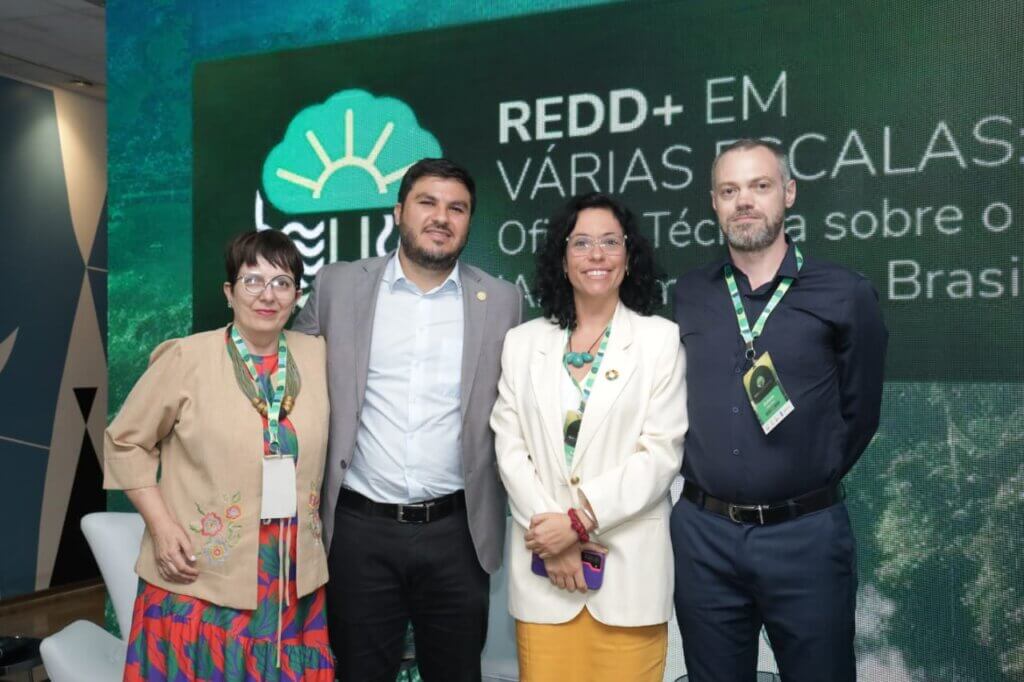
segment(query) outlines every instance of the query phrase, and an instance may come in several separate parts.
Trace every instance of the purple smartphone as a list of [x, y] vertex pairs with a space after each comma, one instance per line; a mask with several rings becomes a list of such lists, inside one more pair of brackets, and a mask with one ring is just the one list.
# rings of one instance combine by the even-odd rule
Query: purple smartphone
[[[581, 556], [584, 579], [588, 588], [594, 590], [598, 589], [602, 586], [606, 555], [592, 550], [582, 550]], [[542, 577], [547, 577], [544, 561], [535, 552], [532, 556], [531, 570], [535, 574]]]

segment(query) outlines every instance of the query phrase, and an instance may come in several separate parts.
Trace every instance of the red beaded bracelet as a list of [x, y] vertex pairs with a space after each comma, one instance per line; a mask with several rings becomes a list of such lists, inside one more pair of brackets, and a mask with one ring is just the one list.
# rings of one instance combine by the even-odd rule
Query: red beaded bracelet
[[577, 535], [581, 543], [585, 543], [589, 542], [589, 535], [586, 530], [584, 525], [579, 518], [576, 509], [572, 508], [567, 511], [571, 524], [572, 528]]

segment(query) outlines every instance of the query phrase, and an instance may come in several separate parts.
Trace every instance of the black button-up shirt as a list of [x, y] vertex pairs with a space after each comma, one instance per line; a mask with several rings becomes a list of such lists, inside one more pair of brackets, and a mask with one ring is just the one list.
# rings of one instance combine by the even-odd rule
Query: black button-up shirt
[[678, 279], [675, 290], [675, 314], [686, 356], [689, 429], [685, 439], [682, 475], [711, 495], [737, 504], [768, 504], [787, 500], [839, 482], [864, 451], [878, 427], [888, 333], [880, 313], [877, 293], [869, 280], [839, 265], [806, 256], [799, 273], [792, 243], [774, 280], [752, 291], [747, 276], [733, 264], [733, 273], [752, 329], [782, 277], [793, 277], [793, 284], [775, 309], [754, 345], [757, 353], [769, 352], [783, 387], [796, 409], [765, 436], [742, 385], [742, 376], [750, 367], [723, 271], [728, 259], [689, 272]]

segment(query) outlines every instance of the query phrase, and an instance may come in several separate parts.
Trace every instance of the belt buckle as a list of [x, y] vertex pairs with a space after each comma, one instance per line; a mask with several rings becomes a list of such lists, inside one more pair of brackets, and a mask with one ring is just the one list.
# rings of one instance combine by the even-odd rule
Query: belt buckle
[[764, 515], [764, 511], [768, 505], [742, 505], [730, 504], [728, 507], [728, 517], [735, 523], [743, 523], [742, 519], [737, 517], [737, 513], [741, 511], [757, 511], [759, 525], [765, 525]]
[[[413, 504], [409, 505], [397, 504], [396, 520], [400, 523], [422, 524], [430, 521], [430, 505], [426, 504]], [[409, 515], [406, 512], [419, 512]]]

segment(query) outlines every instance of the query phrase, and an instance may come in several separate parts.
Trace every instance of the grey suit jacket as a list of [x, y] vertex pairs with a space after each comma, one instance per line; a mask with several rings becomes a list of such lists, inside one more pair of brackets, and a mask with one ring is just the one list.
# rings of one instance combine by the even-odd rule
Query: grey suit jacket
[[[501, 566], [505, 529], [506, 495], [497, 472], [493, 433], [488, 422], [496, 399], [502, 347], [506, 332], [521, 321], [522, 298], [517, 288], [460, 261], [464, 308], [464, 331], [461, 386], [462, 416], [462, 460], [469, 525], [479, 563], [490, 574]], [[294, 330], [326, 337], [329, 397], [331, 402], [328, 456], [321, 507], [326, 547], [330, 547], [340, 489], [353, 455], [367, 381], [372, 331], [378, 291], [389, 256], [328, 265], [317, 273], [312, 292], [293, 326]]]

